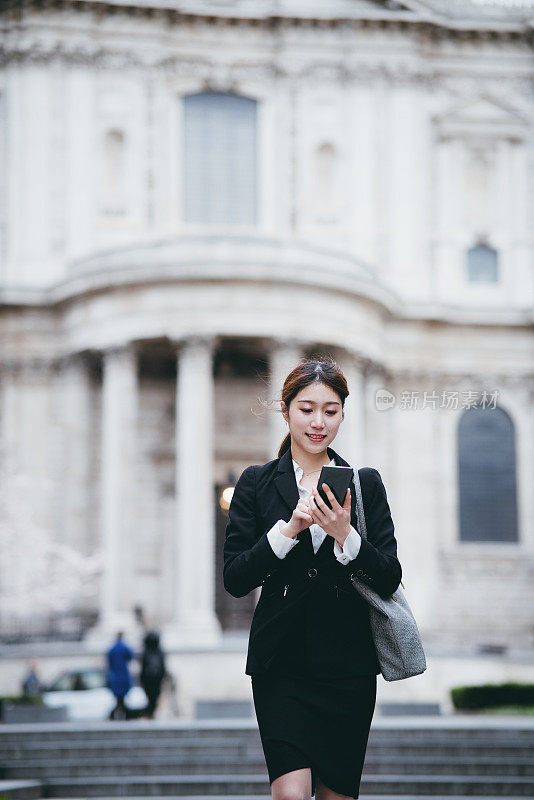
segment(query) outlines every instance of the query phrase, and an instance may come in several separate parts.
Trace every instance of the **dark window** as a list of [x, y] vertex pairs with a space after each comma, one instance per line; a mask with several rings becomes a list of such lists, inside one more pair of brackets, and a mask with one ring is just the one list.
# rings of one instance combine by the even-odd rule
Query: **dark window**
[[498, 254], [496, 250], [485, 244], [479, 243], [467, 251], [467, 273], [469, 282], [498, 282]]
[[472, 408], [465, 411], [460, 418], [458, 429], [459, 487], [460, 541], [518, 542], [516, 483], [516, 465], [515, 434], [512, 420], [504, 410], [498, 407], [493, 409]]
[[256, 141], [256, 118], [257, 104], [255, 100], [232, 94], [213, 92], [207, 92], [184, 97], [184, 120], [185, 142], [184, 151], [185, 221], [197, 223], [233, 223], [249, 225], [255, 224], [257, 216]]
[[233, 484], [233, 480], [226, 485], [216, 485], [215, 490], [216, 530], [216, 563], [215, 567], [217, 578], [215, 588], [215, 600], [216, 612], [223, 631], [247, 631], [250, 627], [256, 603], [255, 593], [251, 592], [243, 598], [235, 598], [224, 589], [223, 581], [224, 547], [228, 517], [227, 509], [221, 505], [221, 500], [224, 489]]

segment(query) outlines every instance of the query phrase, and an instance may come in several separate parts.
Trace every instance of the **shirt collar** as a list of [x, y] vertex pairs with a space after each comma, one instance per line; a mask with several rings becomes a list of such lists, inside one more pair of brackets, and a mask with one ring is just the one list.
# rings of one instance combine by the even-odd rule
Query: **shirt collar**
[[[293, 459], [292, 460], [293, 466], [296, 478], [298, 483], [303, 475], [303, 470], [297, 462]], [[334, 459], [332, 458], [329, 463], [328, 466], [335, 466], [336, 464]]]

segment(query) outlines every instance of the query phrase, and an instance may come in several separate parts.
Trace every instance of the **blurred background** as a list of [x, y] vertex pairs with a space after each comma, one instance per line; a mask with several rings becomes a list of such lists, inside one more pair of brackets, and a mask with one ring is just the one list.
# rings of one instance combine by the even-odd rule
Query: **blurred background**
[[244, 467], [274, 458], [284, 433], [278, 402], [284, 378], [303, 356], [332, 355], [344, 369], [351, 391], [335, 449], [355, 466], [378, 468], [388, 492], [406, 591], [422, 633], [429, 667], [424, 675], [390, 686], [379, 680], [379, 700], [433, 703], [448, 710], [455, 684], [534, 680], [534, 217], [534, 8], [532, 2], [329, 0], [189, 0], [6, 0], [1, 4], [0, 125], [0, 695], [15, 694], [30, 669], [48, 686], [64, 676], [62, 690], [103, 687], [103, 657], [119, 630], [136, 653], [148, 629], [160, 632], [174, 691], [160, 713], [201, 716], [203, 706], [249, 702], [250, 682], [244, 671], [248, 629], [258, 593], [236, 600], [222, 587], [222, 548], [231, 490]]

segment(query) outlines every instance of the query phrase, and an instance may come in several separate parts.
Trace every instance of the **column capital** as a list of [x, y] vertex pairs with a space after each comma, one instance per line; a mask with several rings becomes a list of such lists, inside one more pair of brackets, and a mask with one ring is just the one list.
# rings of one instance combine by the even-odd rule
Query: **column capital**
[[182, 338], [171, 340], [178, 354], [182, 351], [195, 348], [214, 351], [220, 338], [217, 334], [192, 334]]
[[308, 342], [306, 339], [293, 336], [279, 336], [271, 337], [269, 341], [269, 348], [271, 353], [279, 351], [288, 351], [292, 350], [294, 351], [299, 350], [303, 351]]
[[64, 353], [58, 356], [55, 362], [56, 369], [61, 373], [72, 368], [86, 369], [89, 372], [94, 369], [100, 355], [100, 351], [88, 350], [74, 351]]
[[3, 359], [0, 363], [0, 374], [15, 376], [24, 380], [30, 380], [52, 375], [57, 365], [57, 359], [52, 356], [32, 356], [28, 358], [21, 357], [9, 358]]
[[371, 357], [367, 356], [360, 352], [346, 348], [342, 348], [338, 353], [337, 360], [341, 363], [346, 360], [351, 362], [353, 366], [365, 376], [372, 371], [375, 363]]
[[137, 344], [131, 341], [127, 341], [127, 342], [111, 344], [103, 347], [98, 350], [103, 357], [109, 356], [134, 355], [138, 355], [138, 348]]

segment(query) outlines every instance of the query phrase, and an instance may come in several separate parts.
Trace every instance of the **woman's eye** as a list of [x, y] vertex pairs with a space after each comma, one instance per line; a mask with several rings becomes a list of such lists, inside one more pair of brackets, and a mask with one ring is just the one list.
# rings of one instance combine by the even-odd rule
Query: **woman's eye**
[[[313, 412], [312, 411], [312, 409], [301, 409], [302, 413], [306, 413], [305, 414]], [[326, 411], [325, 413], [330, 416], [334, 415], [338, 412], [334, 411]]]

